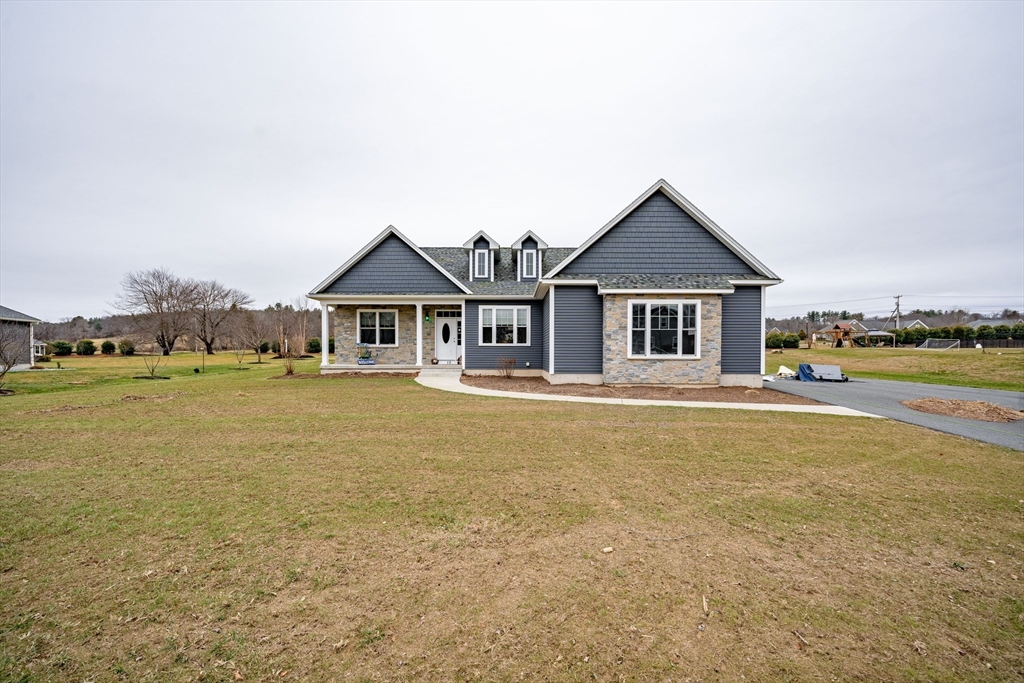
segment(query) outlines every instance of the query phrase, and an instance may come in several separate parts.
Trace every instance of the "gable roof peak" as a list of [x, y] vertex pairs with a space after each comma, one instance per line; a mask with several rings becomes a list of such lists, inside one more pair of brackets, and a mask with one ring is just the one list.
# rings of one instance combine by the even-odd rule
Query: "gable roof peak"
[[467, 294], [472, 293], [467, 287], [428, 255], [394, 226], [389, 224], [385, 229], [326, 279], [314, 288], [307, 296], [321, 294], [331, 284], [360, 261], [390, 236], [395, 236]]
[[480, 230], [463, 245], [464, 248], [469, 249], [473, 249], [476, 241], [482, 237], [488, 241], [490, 250], [496, 250], [500, 249], [499, 243], [482, 230]]
[[513, 251], [521, 250], [523, 242], [528, 238], [531, 238], [536, 241], [539, 249], [547, 249], [549, 245], [531, 230], [528, 230], [525, 234], [520, 237], [513, 243], [511, 247]]
[[759, 275], [770, 280], [781, 280], [778, 276], [752, 255], [713, 221], [668, 183], [665, 179], [661, 178], [650, 187], [552, 270], [545, 274], [543, 278], [550, 278], [557, 274], [636, 209], [641, 204], [659, 191], [708, 231], [739, 258], [752, 268]]

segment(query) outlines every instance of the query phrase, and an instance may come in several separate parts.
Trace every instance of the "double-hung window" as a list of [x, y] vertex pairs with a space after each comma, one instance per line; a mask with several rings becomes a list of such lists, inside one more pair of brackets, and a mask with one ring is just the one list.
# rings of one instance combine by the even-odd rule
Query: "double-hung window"
[[629, 301], [629, 320], [630, 335], [628, 358], [699, 358], [699, 302], [691, 301], [663, 301], [659, 300], [641, 301]]
[[397, 310], [361, 310], [357, 312], [358, 324], [358, 335], [359, 343], [374, 346], [398, 346], [397, 319]]
[[490, 257], [489, 251], [484, 249], [474, 251], [474, 278], [484, 279], [488, 277], [488, 268]]
[[530, 335], [530, 307], [480, 307], [480, 345], [529, 345]]
[[522, 278], [537, 278], [537, 250], [522, 250]]

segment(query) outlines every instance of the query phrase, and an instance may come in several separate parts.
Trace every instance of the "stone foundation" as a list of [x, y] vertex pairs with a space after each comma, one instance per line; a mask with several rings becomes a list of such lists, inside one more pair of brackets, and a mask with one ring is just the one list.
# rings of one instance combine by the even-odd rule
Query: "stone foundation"
[[[606, 384], [683, 385], [719, 385], [721, 376], [721, 296], [713, 295], [673, 297], [669, 295], [610, 295], [604, 295], [604, 344], [603, 377]], [[631, 359], [627, 357], [630, 343], [629, 324], [629, 300], [654, 300], [679, 299], [700, 301], [700, 359]]]

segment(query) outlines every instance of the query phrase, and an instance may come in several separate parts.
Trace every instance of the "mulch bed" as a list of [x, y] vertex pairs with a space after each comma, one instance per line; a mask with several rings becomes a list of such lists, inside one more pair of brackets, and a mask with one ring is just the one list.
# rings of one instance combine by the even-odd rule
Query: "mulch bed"
[[739, 387], [680, 388], [674, 387], [623, 387], [603, 385], [575, 384], [552, 385], [540, 377], [515, 377], [507, 379], [499, 376], [462, 376], [462, 382], [471, 386], [494, 390], [590, 397], [680, 401], [706, 401], [710, 402], [821, 405], [818, 401], [769, 389], [754, 389]]
[[1019, 411], [983, 401], [968, 401], [952, 399], [928, 398], [914, 400], [902, 401], [902, 405], [916, 411], [945, 416], [949, 416], [984, 421], [1005, 423], [1024, 419], [1024, 411]]
[[418, 376], [419, 372], [411, 372], [407, 373], [395, 372], [338, 372], [325, 374], [313, 373], [297, 373], [274, 376], [267, 379], [321, 379], [344, 378], [412, 378]]

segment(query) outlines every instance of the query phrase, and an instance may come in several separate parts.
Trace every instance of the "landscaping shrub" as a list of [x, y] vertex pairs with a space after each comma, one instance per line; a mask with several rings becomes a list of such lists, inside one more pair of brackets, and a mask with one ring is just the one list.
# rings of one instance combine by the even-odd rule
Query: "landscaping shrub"
[[258, 346], [253, 348], [254, 351], [263, 354], [268, 353], [270, 349], [270, 344], [266, 341], [261, 341]]
[[50, 362], [52, 358], [48, 355], [43, 355], [41, 356], [37, 356], [35, 359], [36, 362]]
[[306, 347], [306, 353], [320, 353], [322, 349], [321, 344], [319, 338], [311, 338], [307, 340]]
[[275, 341], [270, 345], [270, 350], [274, 353], [280, 355], [281, 351], [281, 347], [279, 343]]
[[1011, 329], [1011, 335], [1013, 339], [1024, 339], [1024, 323], [1016, 323]]
[[128, 339], [121, 339], [117, 344], [117, 349], [122, 356], [129, 356], [134, 355], [135, 351], [134, 345], [132, 341]]
[[775, 349], [783, 348], [784, 335], [780, 334], [774, 333], [766, 336], [765, 343], [766, 348]]
[[976, 338], [980, 340], [986, 340], [995, 338], [995, 331], [993, 327], [989, 325], [982, 325], [977, 328], [977, 334]]
[[54, 355], [59, 356], [70, 356], [74, 349], [74, 348], [68, 341], [59, 340], [52, 342], [51, 347], [52, 345]]
[[799, 344], [800, 340], [798, 335], [793, 333], [783, 335], [783, 344], [782, 344], [784, 348], [793, 348], [791, 349], [799, 348]]
[[116, 350], [116, 346], [111, 340], [105, 340], [101, 345], [101, 353], [104, 355], [112, 355]]
[[1009, 339], [1011, 336], [1011, 327], [1008, 325], [1003, 324], [993, 327], [995, 339]]
[[96, 350], [95, 344], [92, 340], [84, 339], [78, 341], [75, 347], [75, 353], [81, 356], [90, 356], [95, 354]]
[[328, 346], [329, 353], [334, 353], [335, 351], [335, 340], [333, 337], [329, 337], [329, 348]]

